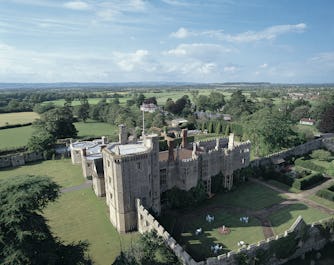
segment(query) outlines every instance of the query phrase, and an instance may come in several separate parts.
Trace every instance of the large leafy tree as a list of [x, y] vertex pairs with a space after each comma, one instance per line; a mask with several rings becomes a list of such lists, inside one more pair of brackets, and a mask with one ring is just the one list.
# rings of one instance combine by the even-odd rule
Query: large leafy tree
[[181, 264], [175, 255], [165, 244], [162, 238], [157, 235], [155, 231], [150, 231], [152, 232], [147, 232], [141, 235], [137, 241], [132, 245], [131, 249], [125, 252], [122, 252], [120, 256], [116, 259], [113, 265], [175, 265], [179, 265]]
[[84, 256], [87, 249], [87, 243], [72, 244], [66, 245], [53, 236], [44, 218], [41, 213], [48, 203], [56, 200], [60, 193], [60, 187], [47, 177], [33, 176], [20, 176], [6, 179], [0, 181], [0, 264], [6, 265], [27, 264], [42, 265], [47, 264], [52, 265], [69, 264], [91, 264], [90, 259]]
[[330, 133], [334, 132], [334, 106], [331, 106], [327, 108], [321, 116], [321, 119], [319, 123], [318, 128], [321, 132]]
[[80, 105], [78, 109], [78, 118], [83, 120], [85, 123], [89, 116], [89, 114], [90, 107], [87, 96], [85, 95], [80, 98]]
[[287, 117], [281, 112], [268, 108], [258, 111], [250, 116], [249, 120], [245, 124], [245, 133], [244, 138], [250, 139], [253, 144], [253, 149], [256, 155], [265, 155], [279, 150], [283, 148], [286, 148], [298, 143], [299, 139], [296, 133], [291, 129], [291, 125]]

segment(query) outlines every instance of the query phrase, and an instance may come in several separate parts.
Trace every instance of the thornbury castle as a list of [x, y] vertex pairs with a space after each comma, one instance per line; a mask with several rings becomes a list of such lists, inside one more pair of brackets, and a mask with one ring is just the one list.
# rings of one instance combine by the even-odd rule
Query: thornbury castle
[[137, 217], [136, 198], [140, 199], [143, 206], [147, 209], [151, 209], [159, 214], [161, 210], [161, 204], [160, 197], [163, 192], [175, 186], [180, 189], [188, 190], [197, 185], [198, 181], [202, 180], [209, 194], [211, 191], [211, 177], [221, 172], [224, 176], [224, 187], [230, 190], [233, 184], [233, 172], [238, 169], [249, 166], [251, 142], [238, 143], [234, 142], [234, 135], [230, 135], [229, 139], [223, 138], [211, 141], [195, 142], [191, 144], [187, 143], [187, 129], [181, 131], [182, 142], [180, 146], [175, 146], [173, 138], [167, 137], [168, 151], [159, 151], [159, 137], [155, 135], [144, 135], [141, 141], [129, 141], [125, 125], [119, 125], [119, 142], [109, 143], [105, 137], [101, 139], [88, 142], [79, 142], [71, 143], [71, 155], [73, 164], [82, 164], [84, 178], [92, 177], [93, 188], [97, 196], [106, 196], [106, 200], [109, 210], [111, 223], [116, 227], [119, 232], [127, 232], [137, 229]]

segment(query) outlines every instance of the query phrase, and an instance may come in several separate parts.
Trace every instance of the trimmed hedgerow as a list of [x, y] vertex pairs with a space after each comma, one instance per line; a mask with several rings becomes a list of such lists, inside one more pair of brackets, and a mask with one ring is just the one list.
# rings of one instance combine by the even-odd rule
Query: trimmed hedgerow
[[317, 197], [318, 196], [326, 199], [332, 201], [334, 201], [334, 192], [328, 189], [323, 189], [316, 192]]
[[323, 180], [324, 178], [324, 176], [320, 173], [314, 173], [300, 179], [295, 179], [292, 185], [292, 187], [297, 189], [302, 190], [306, 189], [315, 184]]

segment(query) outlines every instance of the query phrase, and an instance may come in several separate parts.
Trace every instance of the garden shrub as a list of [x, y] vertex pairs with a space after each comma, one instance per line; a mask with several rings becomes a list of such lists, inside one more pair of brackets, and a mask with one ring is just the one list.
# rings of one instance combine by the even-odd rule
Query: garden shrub
[[313, 162], [308, 160], [304, 160], [303, 158], [299, 158], [295, 160], [295, 165], [309, 169], [315, 171], [319, 171], [317, 172], [323, 173], [325, 172], [325, 168], [319, 165], [314, 164]]
[[17, 124], [10, 124], [2, 126], [0, 126], [0, 130], [5, 129], [15, 128], [29, 126], [33, 124], [30, 122], [29, 123]]
[[297, 189], [302, 190], [306, 189], [315, 184], [323, 180], [324, 178], [322, 174], [318, 173], [314, 173], [300, 179], [295, 179], [292, 185], [292, 187]]
[[317, 190], [316, 195], [322, 198], [324, 198], [331, 201], [334, 201], [334, 192], [328, 189], [323, 189], [318, 191]]

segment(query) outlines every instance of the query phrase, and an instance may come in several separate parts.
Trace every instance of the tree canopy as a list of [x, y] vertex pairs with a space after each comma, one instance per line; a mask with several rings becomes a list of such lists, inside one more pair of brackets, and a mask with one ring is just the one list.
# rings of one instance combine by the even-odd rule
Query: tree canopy
[[0, 181], [0, 264], [7, 265], [15, 265], [20, 264], [33, 265], [39, 265], [50, 264], [48, 265], [75, 264], [81, 265], [93, 263], [85, 255], [88, 245], [84, 241], [77, 244], [70, 244], [66, 245], [53, 236], [44, 218], [41, 213], [48, 203], [56, 200], [60, 193], [60, 187], [47, 177], [35, 176], [19, 176], [6, 179]]

